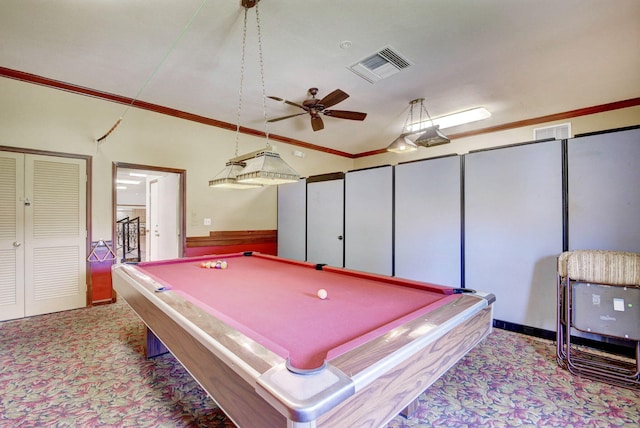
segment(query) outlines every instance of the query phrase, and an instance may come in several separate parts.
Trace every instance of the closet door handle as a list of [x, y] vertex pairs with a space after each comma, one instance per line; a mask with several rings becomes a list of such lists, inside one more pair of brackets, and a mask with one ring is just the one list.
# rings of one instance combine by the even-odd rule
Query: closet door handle
[[13, 243], [13, 247], [15, 247], [16, 248], [21, 246], [21, 242], [17, 241], [14, 241]]

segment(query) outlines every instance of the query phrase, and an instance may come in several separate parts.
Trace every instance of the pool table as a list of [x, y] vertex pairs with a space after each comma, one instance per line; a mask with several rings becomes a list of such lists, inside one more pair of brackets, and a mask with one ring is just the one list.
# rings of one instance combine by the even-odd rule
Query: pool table
[[[419, 395], [485, 337], [492, 329], [492, 303], [496, 298], [491, 294], [285, 259], [253, 252], [195, 257], [113, 266], [113, 285], [119, 296], [125, 300], [148, 327], [150, 341], [159, 340], [193, 376], [234, 423], [241, 427], [288, 427], [292, 428], [382, 426], [401, 412], [410, 413]], [[227, 268], [215, 268], [215, 263], [223, 261]], [[320, 289], [326, 290], [327, 298], [317, 296]], [[213, 262], [213, 267], [207, 269], [206, 262]]]

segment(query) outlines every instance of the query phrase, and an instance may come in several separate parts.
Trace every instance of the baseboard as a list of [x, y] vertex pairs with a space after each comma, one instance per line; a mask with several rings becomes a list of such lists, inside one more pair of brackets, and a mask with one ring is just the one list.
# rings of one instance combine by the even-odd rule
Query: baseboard
[[[635, 358], [636, 356], [635, 342], [620, 339], [605, 337], [601, 337], [601, 341], [572, 336], [571, 341], [572, 344], [584, 346], [620, 356]], [[547, 330], [494, 319], [493, 323], [493, 327], [504, 330], [511, 331], [535, 337], [556, 341], [556, 332]]]

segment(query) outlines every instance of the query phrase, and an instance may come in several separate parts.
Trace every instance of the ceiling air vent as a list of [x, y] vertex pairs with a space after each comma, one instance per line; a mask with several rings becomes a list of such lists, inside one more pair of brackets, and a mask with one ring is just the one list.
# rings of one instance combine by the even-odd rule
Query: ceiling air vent
[[349, 67], [352, 71], [371, 83], [374, 83], [390, 76], [414, 64], [388, 45], [377, 52], [365, 58]]
[[563, 139], [567, 139], [571, 137], [571, 125], [572, 124], [568, 123], [561, 124], [552, 126], [537, 128], [534, 129], [534, 140], [538, 140], [555, 139], [559, 140]]

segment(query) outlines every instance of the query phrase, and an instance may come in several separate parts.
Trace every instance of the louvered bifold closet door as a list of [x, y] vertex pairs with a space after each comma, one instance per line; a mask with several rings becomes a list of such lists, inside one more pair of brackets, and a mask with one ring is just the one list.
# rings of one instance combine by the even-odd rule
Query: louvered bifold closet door
[[24, 187], [24, 154], [9, 152], [0, 152], [0, 321], [24, 317], [25, 313], [24, 300], [24, 260], [23, 211], [24, 206], [22, 199]]
[[25, 195], [29, 202], [25, 206], [25, 251], [26, 257], [25, 280], [25, 311], [27, 316], [77, 308], [86, 306], [86, 262], [84, 258], [86, 237], [86, 162], [80, 159], [30, 155], [25, 157]]

